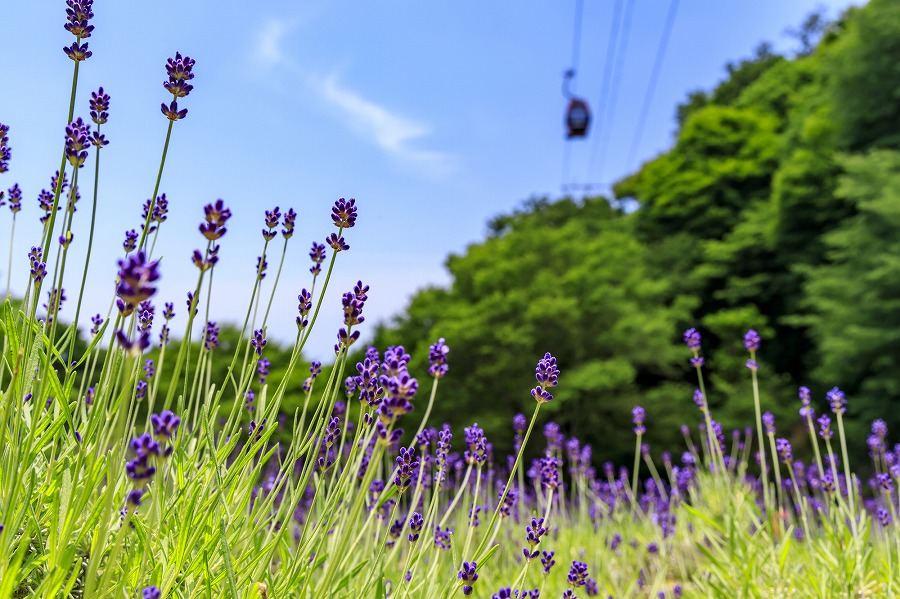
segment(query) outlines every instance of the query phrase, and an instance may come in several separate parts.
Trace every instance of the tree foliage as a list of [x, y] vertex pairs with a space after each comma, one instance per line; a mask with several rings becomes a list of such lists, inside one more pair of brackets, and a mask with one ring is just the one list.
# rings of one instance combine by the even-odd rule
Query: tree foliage
[[[417, 356], [422, 373], [427, 345], [444, 336], [451, 347], [451, 375], [444, 381], [436, 416], [463, 425], [475, 414], [500, 448], [508, 445], [511, 415], [529, 409], [531, 376], [535, 361], [548, 349], [557, 356], [563, 375], [549, 416], [595, 446], [595, 455], [620, 458], [631, 450], [629, 408], [638, 403], [648, 409], [650, 442], [667, 446], [680, 423], [697, 421], [690, 395], [695, 380], [679, 337], [685, 328], [697, 325], [703, 332], [710, 406], [726, 427], [749, 425], [753, 415], [741, 336], [751, 326], [762, 333], [762, 400], [789, 432], [796, 419], [796, 386], [809, 385], [824, 406], [824, 392], [835, 385], [847, 390], [857, 432], [900, 400], [900, 385], [893, 374], [900, 361], [898, 270], [900, 266], [900, 154], [884, 149], [900, 146], [900, 5], [890, 0], [874, 0], [829, 24], [814, 14], [799, 29], [800, 51], [793, 57], [778, 56], [765, 44], [751, 58], [727, 65], [727, 76], [714, 90], [693, 92], [678, 111], [675, 145], [614, 185], [615, 199], [534, 199], [488, 223], [488, 238], [447, 261], [453, 284], [418, 292], [403, 315], [378, 330], [379, 345], [402, 343]], [[613, 208], [626, 197], [640, 206], [632, 215]]]

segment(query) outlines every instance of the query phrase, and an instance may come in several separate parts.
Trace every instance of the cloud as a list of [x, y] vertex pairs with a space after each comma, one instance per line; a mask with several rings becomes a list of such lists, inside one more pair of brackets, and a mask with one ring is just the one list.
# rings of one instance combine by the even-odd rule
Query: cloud
[[343, 85], [335, 72], [325, 77], [313, 75], [297, 65], [283, 49], [287, 35], [298, 26], [297, 19], [266, 18], [257, 30], [253, 45], [252, 58], [257, 69], [279, 69], [289, 73], [294, 77], [306, 82], [311, 88], [332, 110], [335, 117], [362, 138], [378, 147], [391, 157], [401, 163], [414, 165], [429, 177], [442, 179], [456, 170], [455, 160], [447, 153], [416, 148], [416, 143], [425, 138], [431, 133], [431, 126], [399, 114]]
[[281, 46], [286, 35], [296, 25], [292, 21], [273, 18], [267, 18], [257, 32], [254, 47], [254, 58], [256, 63], [269, 69], [285, 62], [285, 58]]
[[312, 78], [313, 86], [322, 97], [339, 110], [347, 125], [359, 135], [373, 143], [392, 156], [404, 162], [416, 164], [429, 170], [429, 175], [444, 176], [454, 170], [453, 161], [447, 153], [417, 149], [412, 145], [415, 141], [425, 137], [431, 132], [430, 126], [398, 114], [379, 104], [342, 85], [335, 74], [322, 78]]

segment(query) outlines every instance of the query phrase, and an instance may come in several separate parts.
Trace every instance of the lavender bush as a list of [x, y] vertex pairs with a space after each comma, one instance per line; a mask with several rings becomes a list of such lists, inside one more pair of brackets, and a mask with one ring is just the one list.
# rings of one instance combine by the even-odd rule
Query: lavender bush
[[[110, 306], [105, 314], [83, 315], [82, 300], [94, 232], [101, 151], [108, 143], [100, 129], [111, 116], [111, 98], [102, 87], [89, 94], [89, 121], [77, 116], [79, 67], [91, 57], [92, 0], [67, 0], [65, 29], [76, 38], [63, 52], [75, 63], [61, 161], [49, 189], [39, 192], [43, 232], [26, 253], [13, 243], [23, 192], [15, 182], [0, 197], [11, 213], [9, 264], [28, 255], [29, 275], [21, 301], [12, 301], [9, 282], [0, 314], [0, 597], [378, 597], [450, 597], [458, 594], [499, 599], [551, 597], [669, 597], [892, 596], [900, 592], [896, 486], [900, 483], [900, 445], [890, 449], [885, 422], [875, 421], [869, 441], [874, 477], [864, 486], [849, 465], [843, 419], [847, 399], [837, 387], [825, 396], [831, 413], [817, 417], [810, 389], [800, 388], [800, 420], [787, 426], [761, 410], [757, 379], [761, 337], [751, 329], [744, 338], [756, 423], [728, 437], [711, 413], [704, 384], [701, 334], [693, 328], [684, 333], [690, 364], [697, 372], [698, 427], [683, 426], [687, 449], [679, 456], [654, 454], [642, 439], [654, 416], [636, 405], [631, 414], [636, 447], [631, 469], [607, 464], [596, 470], [591, 448], [546, 422], [538, 459], [525, 457], [541, 412], [563, 376], [550, 352], [537, 360], [534, 388], [522, 390], [522, 404], [532, 412], [512, 419], [514, 454], [500, 457], [476, 422], [460, 432], [428, 422], [440, 382], [452, 375], [451, 348], [443, 337], [430, 346], [428, 372], [412, 373], [404, 347], [371, 348], [353, 365], [349, 353], [359, 338], [370, 287], [361, 281], [342, 295], [343, 323], [336, 323], [335, 358], [320, 401], [310, 401], [323, 365], [313, 361], [303, 388], [303, 407], [282, 426], [281, 409], [317, 317], [337, 259], [360, 215], [355, 199], [338, 199], [330, 211], [331, 232], [311, 244], [310, 283], [299, 291], [296, 342], [280, 376], [272, 376], [266, 325], [298, 214], [293, 210], [267, 209], [248, 309], [232, 355], [220, 355], [220, 329], [208, 311], [215, 270], [233, 213], [222, 199], [197, 208], [199, 246], [181, 265], [198, 271], [184, 304], [167, 300], [157, 318], [157, 283], [166, 271], [154, 252], [170, 207], [159, 187], [175, 123], [187, 117], [196, 61], [177, 52], [165, 65], [167, 99], [159, 108], [168, 123], [155, 186], [134, 228], [127, 232], [115, 273], [110, 269]], [[66, 326], [59, 315], [66, 296], [67, 259], [79, 194], [81, 169], [94, 166], [86, 260], [79, 266], [74, 321]], [[10, 170], [14, 129], [0, 123], [0, 175]], [[170, 322], [178, 308], [187, 311], [187, 323], [176, 351], [169, 356]], [[281, 247], [268, 299], [262, 286], [278, 243]], [[793, 456], [797, 443], [810, 444], [815, 459], [806, 464]], [[78, 327], [90, 324], [88, 346], [77, 352]], [[290, 443], [275, 442], [278, 426], [290, 427]], [[228, 364], [224, 379], [212, 380], [214, 363]], [[427, 399], [421, 396], [418, 376], [431, 378]], [[154, 361], [144, 353], [154, 344], [159, 350]]]

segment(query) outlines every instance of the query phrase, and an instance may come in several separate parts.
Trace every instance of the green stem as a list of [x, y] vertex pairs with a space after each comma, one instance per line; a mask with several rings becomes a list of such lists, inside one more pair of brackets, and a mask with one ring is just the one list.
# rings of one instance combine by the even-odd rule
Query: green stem
[[11, 296], [10, 294], [11, 284], [11, 273], [14, 245], [14, 241], [16, 218], [16, 213], [13, 213], [10, 240], [10, 246], [8, 264], [7, 288], [6, 289], [5, 299], [9, 300]]
[[[79, 320], [89, 265], [91, 257], [97, 210], [100, 157], [100, 146], [97, 146], [95, 161], [94, 179], [92, 205], [89, 233], [87, 249], [82, 278], [82, 282], [79, 291], [74, 322], [77, 324]], [[70, 346], [70, 356], [74, 351], [75, 339], [76, 335], [73, 335]], [[99, 134], [101, 125], [97, 125], [97, 133]]]
[[144, 225], [137, 248], [140, 249], [144, 246], [149, 229], [149, 226], [152, 219], [153, 210], [155, 206], [160, 184], [174, 123], [176, 121], [169, 120], [166, 137], [156, 180], [154, 186], [153, 192], [150, 199], [150, 203], [148, 207]]

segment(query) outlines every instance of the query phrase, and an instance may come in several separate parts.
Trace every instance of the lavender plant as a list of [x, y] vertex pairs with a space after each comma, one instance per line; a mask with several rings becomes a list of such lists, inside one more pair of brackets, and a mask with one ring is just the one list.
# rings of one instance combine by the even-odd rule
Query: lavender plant
[[[346, 238], [360, 217], [356, 199], [338, 199], [322, 222], [338, 228], [312, 242], [310, 280], [298, 293], [297, 333], [287, 361], [276, 364], [267, 322], [298, 215], [292, 208], [267, 210], [246, 315], [229, 356], [209, 304], [220, 253], [233, 214], [222, 198], [203, 205], [197, 248], [183, 263], [197, 268], [197, 283], [186, 292], [187, 321], [174, 356], [167, 355], [176, 303], [168, 300], [157, 318], [157, 285], [167, 269], [153, 255], [171, 206], [159, 187], [175, 123], [188, 115], [181, 103], [193, 90], [195, 60], [178, 53], [166, 63], [168, 101], [160, 106], [168, 125], [154, 189], [126, 237], [117, 266], [91, 263], [104, 125], [110, 117], [110, 95], [101, 87], [89, 95], [90, 122], [75, 115], [80, 64], [91, 57], [92, 0], [67, 0], [65, 29], [77, 39], [63, 51], [75, 63], [60, 168], [40, 197], [43, 231], [26, 254], [14, 245], [15, 220], [21, 209], [22, 189], [15, 183], [0, 195], [12, 214], [9, 263], [27, 256], [29, 269], [21, 301], [12, 300], [10, 277], [0, 313], [0, 597], [354, 597], [373, 592], [378, 597], [492, 596], [499, 599], [552, 597], [891, 596], [900, 593], [897, 490], [900, 479], [900, 445], [890, 449], [885, 422], [875, 421], [869, 441], [874, 475], [865, 489], [850, 466], [843, 420], [848, 398], [836, 387], [825, 396], [838, 426], [824, 413], [816, 419], [811, 390], [800, 388], [800, 422], [816, 459], [807, 465], [794, 454], [802, 440], [763, 410], [758, 384], [760, 336], [751, 329], [743, 339], [758, 430], [734, 431], [730, 446], [706, 399], [700, 334], [695, 328], [683, 333], [699, 383], [692, 399], [700, 410], [697, 447], [692, 426], [682, 427], [689, 448], [677, 459], [665, 452], [657, 460], [643, 438], [653, 414], [638, 405], [631, 411], [636, 451], [631, 469], [607, 464], [596, 470], [591, 447], [546, 422], [540, 457], [528, 463], [531, 435], [561, 378], [556, 359], [548, 352], [536, 362], [530, 417], [515, 415], [513, 455], [500, 456], [475, 422], [460, 434], [428, 422], [441, 382], [451, 377], [450, 346], [442, 337], [429, 348], [427, 373], [433, 379], [427, 400], [419, 396], [419, 379], [403, 346], [353, 351], [360, 338], [370, 288], [361, 281], [343, 295], [332, 366], [313, 361], [299, 391], [290, 384], [319, 314], [339, 253], [351, 250]], [[66, 265], [79, 193], [79, 171], [94, 163], [90, 232], [73, 323], [62, 323]], [[84, 285], [89, 267], [110, 269], [110, 309], [81, 322]], [[267, 301], [263, 290], [270, 248], [281, 230], [281, 254]], [[6, 176], [12, 163], [9, 126], [0, 123], [0, 175]], [[76, 355], [79, 326], [89, 327], [87, 348]], [[287, 405], [298, 405], [292, 419], [281, 419]]]

